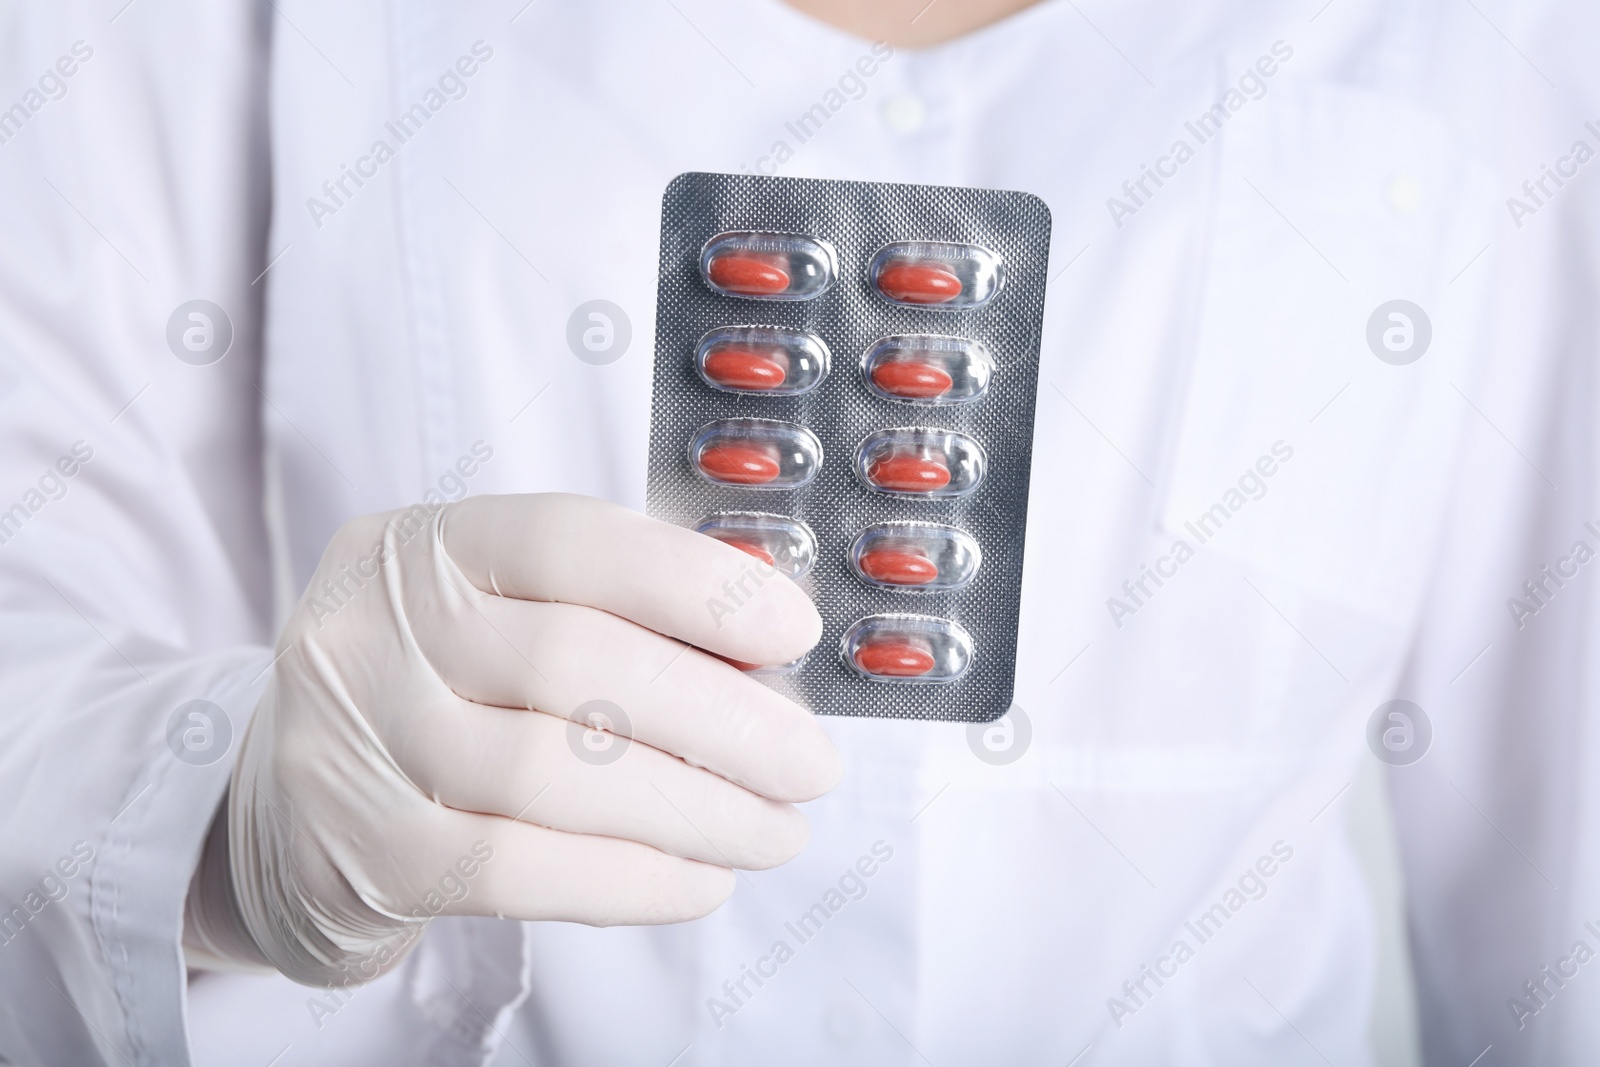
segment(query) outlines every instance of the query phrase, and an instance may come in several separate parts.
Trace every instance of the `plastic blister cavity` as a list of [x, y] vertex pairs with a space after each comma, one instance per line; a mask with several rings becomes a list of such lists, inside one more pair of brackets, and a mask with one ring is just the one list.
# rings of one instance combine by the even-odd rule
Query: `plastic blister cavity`
[[695, 526], [696, 530], [737, 548], [791, 579], [798, 579], [810, 571], [816, 558], [816, 538], [805, 524], [780, 515], [757, 512], [722, 512], [710, 515]]
[[738, 566], [767, 580], [790, 580], [811, 598], [822, 620], [821, 642], [793, 664], [734, 666], [817, 713], [971, 722], [993, 721], [1010, 708], [1015, 684], [1024, 546], [1050, 230], [1049, 210], [1032, 195], [992, 190], [694, 173], [674, 179], [663, 200], [647, 504], [650, 514], [731, 544], [750, 557]]
[[981, 398], [988, 388], [993, 368], [993, 358], [986, 345], [976, 339], [930, 335], [897, 335], [883, 338], [872, 345], [863, 356], [862, 372], [868, 387], [879, 396], [889, 400], [922, 405], [961, 404]]
[[857, 451], [857, 473], [867, 487], [879, 492], [909, 497], [930, 498], [965, 496], [975, 490], [983, 479], [985, 467], [984, 452], [975, 440], [963, 433], [932, 428], [889, 428], [868, 435]]
[[807, 483], [815, 477], [822, 461], [822, 446], [811, 432], [795, 424], [761, 419], [725, 419], [706, 425], [693, 438], [690, 445], [690, 462], [702, 478], [718, 484], [768, 490], [792, 489]]
[[975, 244], [928, 241], [902, 241], [885, 245], [873, 256], [868, 271], [870, 281], [879, 294], [893, 303], [937, 310], [964, 310], [980, 307], [993, 299], [1003, 285], [1004, 275], [1001, 258], [990, 250]]
[[718, 234], [707, 241], [700, 255], [700, 269], [706, 284], [714, 290], [725, 295], [757, 300], [790, 301], [809, 300], [822, 294], [832, 285], [836, 275], [836, 256], [830, 244], [815, 238], [795, 234], [754, 231], [738, 231]]
[[841, 660], [861, 676], [875, 682], [923, 684], [952, 682], [962, 677], [972, 663], [974, 652], [971, 636], [957, 623], [936, 617], [904, 614], [884, 614], [861, 619], [848, 628], [841, 641]]
[[851, 567], [861, 580], [877, 587], [903, 592], [930, 593], [958, 590], [973, 580], [981, 564], [981, 549], [972, 537], [960, 529], [942, 524], [914, 522], [887, 522], [875, 524], [862, 531], [851, 546], [849, 557]]
[[742, 326], [718, 328], [708, 332], [696, 346], [695, 363], [701, 377], [713, 388], [734, 393], [761, 393], [769, 395], [798, 395], [815, 387], [827, 372], [830, 352], [821, 339], [807, 332], [779, 327]]

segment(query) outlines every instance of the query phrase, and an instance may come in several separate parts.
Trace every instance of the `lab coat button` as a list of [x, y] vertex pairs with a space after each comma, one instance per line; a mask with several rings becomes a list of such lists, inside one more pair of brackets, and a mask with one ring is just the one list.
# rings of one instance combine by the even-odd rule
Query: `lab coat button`
[[900, 134], [905, 135], [916, 133], [924, 126], [926, 118], [926, 109], [921, 99], [911, 93], [899, 93], [887, 99], [882, 108], [882, 114], [885, 122], [891, 129]]
[[1421, 206], [1422, 190], [1420, 185], [1412, 174], [1401, 172], [1394, 175], [1389, 184], [1387, 194], [1390, 205], [1396, 210], [1404, 214], [1411, 214]]

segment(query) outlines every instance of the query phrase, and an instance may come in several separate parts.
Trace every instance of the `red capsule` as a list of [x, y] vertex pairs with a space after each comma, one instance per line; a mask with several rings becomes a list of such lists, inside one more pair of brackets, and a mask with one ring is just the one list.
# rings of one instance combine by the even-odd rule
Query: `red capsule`
[[879, 363], [871, 372], [872, 381], [880, 390], [893, 396], [915, 399], [933, 399], [942, 396], [952, 388], [953, 380], [950, 374], [937, 365], [908, 359]]
[[713, 653], [714, 657], [732, 666], [741, 671], [748, 672], [762, 669], [766, 665], [741, 661], [728, 657]]
[[911, 263], [894, 263], [882, 270], [877, 279], [877, 286], [889, 299], [912, 304], [940, 304], [954, 299], [962, 293], [962, 281], [953, 273], [938, 264]]
[[863, 644], [854, 654], [854, 661], [857, 667], [869, 674], [888, 677], [916, 677], [926, 674], [935, 667], [935, 659], [927, 649], [904, 640], [885, 639], [880, 641]]
[[775, 258], [754, 255], [730, 253], [713, 258], [706, 269], [712, 283], [727, 291], [746, 294], [769, 295], [785, 293], [791, 284], [789, 274]]
[[773, 450], [754, 445], [729, 443], [710, 447], [701, 452], [698, 460], [700, 467], [708, 476], [722, 482], [744, 485], [759, 485], [774, 481], [782, 471]]
[[775, 565], [775, 557], [761, 545], [748, 542], [732, 540], [725, 540], [724, 543], [741, 551], [753, 557], [769, 566]]
[[873, 483], [881, 488], [901, 492], [930, 492], [938, 490], [948, 485], [951, 479], [950, 471], [944, 463], [937, 459], [910, 454], [893, 454], [872, 462], [868, 469], [868, 476]]
[[895, 585], [923, 585], [938, 579], [939, 573], [937, 565], [920, 553], [886, 548], [863, 553], [858, 560], [861, 571], [868, 577], [874, 580]]
[[787, 378], [787, 355], [781, 352], [751, 348], [728, 347], [716, 349], [706, 356], [703, 365], [705, 373], [712, 381], [727, 388], [754, 391], [769, 390], [782, 386]]

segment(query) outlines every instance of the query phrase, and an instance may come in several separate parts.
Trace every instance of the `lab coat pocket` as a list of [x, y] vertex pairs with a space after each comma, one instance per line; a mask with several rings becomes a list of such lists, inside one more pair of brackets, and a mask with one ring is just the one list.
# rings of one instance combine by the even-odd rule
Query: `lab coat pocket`
[[1494, 217], [1484, 169], [1445, 126], [1429, 114], [1345, 85], [1291, 83], [1230, 121], [1220, 138], [1212, 250], [1189, 385], [1169, 469], [1161, 523], [1177, 538], [1291, 591], [1392, 633], [1407, 627], [1425, 587], [1471, 381]]

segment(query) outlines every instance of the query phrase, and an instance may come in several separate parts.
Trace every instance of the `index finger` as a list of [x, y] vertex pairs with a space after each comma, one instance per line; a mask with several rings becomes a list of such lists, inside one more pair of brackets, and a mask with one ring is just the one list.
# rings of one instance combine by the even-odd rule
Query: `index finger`
[[807, 595], [775, 569], [719, 541], [598, 499], [568, 494], [527, 494], [471, 497], [449, 506], [439, 520], [443, 548], [465, 577], [482, 591], [519, 599], [580, 604], [610, 612], [655, 631], [740, 661], [770, 664], [791, 662], [812, 647], [821, 635], [821, 619]]

